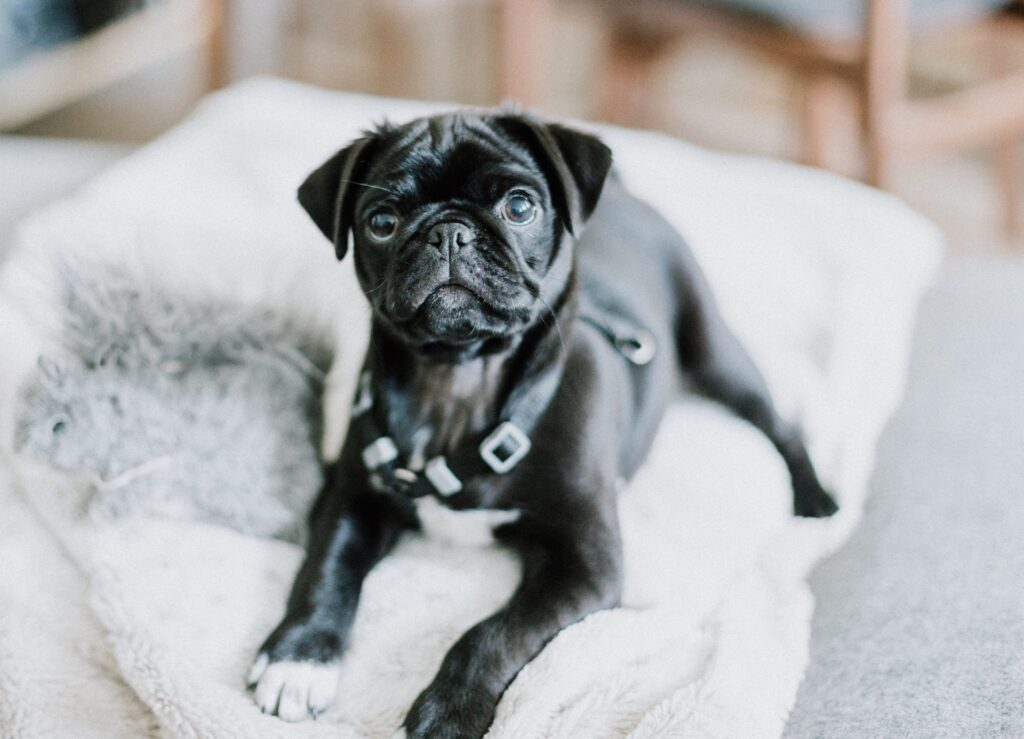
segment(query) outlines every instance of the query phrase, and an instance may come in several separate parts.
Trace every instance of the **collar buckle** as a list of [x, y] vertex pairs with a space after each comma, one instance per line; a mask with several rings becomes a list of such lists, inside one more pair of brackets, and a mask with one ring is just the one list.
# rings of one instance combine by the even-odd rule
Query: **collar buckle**
[[390, 464], [398, 459], [399, 453], [396, 445], [393, 439], [388, 436], [381, 436], [372, 442], [363, 449], [361, 455], [363, 463], [367, 470], [373, 471]]
[[447, 497], [458, 493], [463, 487], [462, 482], [449, 466], [444, 456], [438, 456], [429, 460], [426, 464], [423, 471], [424, 476], [441, 496]]
[[479, 447], [479, 453], [486, 464], [495, 472], [499, 474], [504, 474], [514, 468], [518, 462], [524, 458], [531, 448], [531, 443], [529, 438], [517, 425], [509, 420], [498, 425], [481, 443]]

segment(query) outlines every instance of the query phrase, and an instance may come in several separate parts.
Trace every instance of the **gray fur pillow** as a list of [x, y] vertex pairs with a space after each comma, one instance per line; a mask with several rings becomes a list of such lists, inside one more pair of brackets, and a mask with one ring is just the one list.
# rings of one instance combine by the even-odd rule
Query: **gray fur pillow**
[[204, 520], [253, 534], [299, 541], [305, 512], [322, 479], [317, 446], [321, 428], [320, 405], [323, 380], [330, 356], [324, 342], [266, 311], [187, 300], [156, 286], [135, 284], [115, 269], [66, 264], [61, 269], [65, 300], [62, 356], [40, 358], [39, 370], [23, 390], [16, 415], [16, 448], [58, 469], [89, 476], [93, 489], [86, 512], [97, 521], [133, 514]]

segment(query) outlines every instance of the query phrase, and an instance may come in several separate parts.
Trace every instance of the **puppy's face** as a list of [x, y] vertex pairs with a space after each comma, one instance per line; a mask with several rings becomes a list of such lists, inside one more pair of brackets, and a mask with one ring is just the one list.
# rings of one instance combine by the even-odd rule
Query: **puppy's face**
[[345, 255], [351, 234], [360, 283], [379, 319], [414, 347], [453, 349], [469, 346], [503, 345], [542, 318], [564, 291], [572, 273], [572, 242], [565, 235], [578, 230], [597, 202], [611, 160], [609, 149], [592, 136], [520, 115], [478, 115], [466, 113], [419, 119], [397, 128], [381, 127], [349, 145], [308, 177], [299, 191], [299, 201], [335, 246], [339, 259]]

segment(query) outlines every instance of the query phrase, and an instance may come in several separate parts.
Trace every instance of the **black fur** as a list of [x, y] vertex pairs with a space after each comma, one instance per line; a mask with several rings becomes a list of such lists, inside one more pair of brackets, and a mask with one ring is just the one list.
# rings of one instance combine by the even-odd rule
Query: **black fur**
[[[630, 478], [646, 456], [680, 371], [690, 375], [697, 390], [727, 406], [765, 432], [792, 472], [794, 511], [802, 516], [828, 516], [837, 508], [818, 481], [799, 434], [776, 414], [761, 376], [721, 318], [704, 277], [679, 235], [650, 207], [631, 196], [608, 172], [612, 154], [596, 137], [521, 115], [466, 113], [418, 120], [397, 128], [384, 127], [351, 144], [312, 174], [298, 191], [300, 201], [343, 258], [352, 234], [358, 278], [373, 307], [372, 341], [366, 363], [375, 376], [375, 414], [406, 456], [417, 447], [417, 429], [429, 428], [424, 457], [451, 453], [464, 441], [491, 428], [508, 393], [534, 383], [542, 371], [560, 362], [561, 384], [532, 435], [533, 451], [507, 475], [481, 476], [446, 502], [450, 507], [516, 509], [523, 515], [495, 533], [523, 559], [523, 582], [505, 607], [467, 632], [447, 654], [434, 680], [414, 702], [404, 724], [410, 737], [480, 737], [488, 730], [497, 702], [512, 679], [560, 629], [620, 601], [622, 567], [615, 499], [619, 481]], [[364, 577], [410, 523], [390, 499], [371, 490], [355, 443], [348, 442], [311, 516], [311, 545], [290, 597], [286, 616], [261, 649], [271, 660], [331, 661], [342, 655]], [[576, 316], [583, 295], [590, 304], [651, 331], [662, 349], [646, 367], [628, 364], [602, 333]], [[534, 223], [518, 227], [501, 216], [505, 196], [516, 189], [527, 193], [541, 209]], [[369, 218], [384, 205], [400, 219], [393, 236], [381, 244], [370, 236]]]

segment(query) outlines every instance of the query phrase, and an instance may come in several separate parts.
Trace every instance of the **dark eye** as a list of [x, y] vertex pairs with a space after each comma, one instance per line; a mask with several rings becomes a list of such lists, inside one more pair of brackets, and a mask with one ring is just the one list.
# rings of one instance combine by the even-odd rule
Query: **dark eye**
[[515, 225], [526, 225], [530, 223], [535, 219], [538, 208], [530, 198], [524, 194], [520, 193], [512, 193], [504, 202], [502, 206], [501, 213], [504, 219]]
[[378, 241], [386, 241], [392, 237], [397, 230], [399, 220], [397, 215], [391, 208], [382, 208], [373, 212], [370, 216], [368, 222], [368, 230], [371, 237]]
[[55, 435], [62, 433], [66, 428], [69, 419], [63, 415], [59, 415], [52, 420], [51, 432]]

